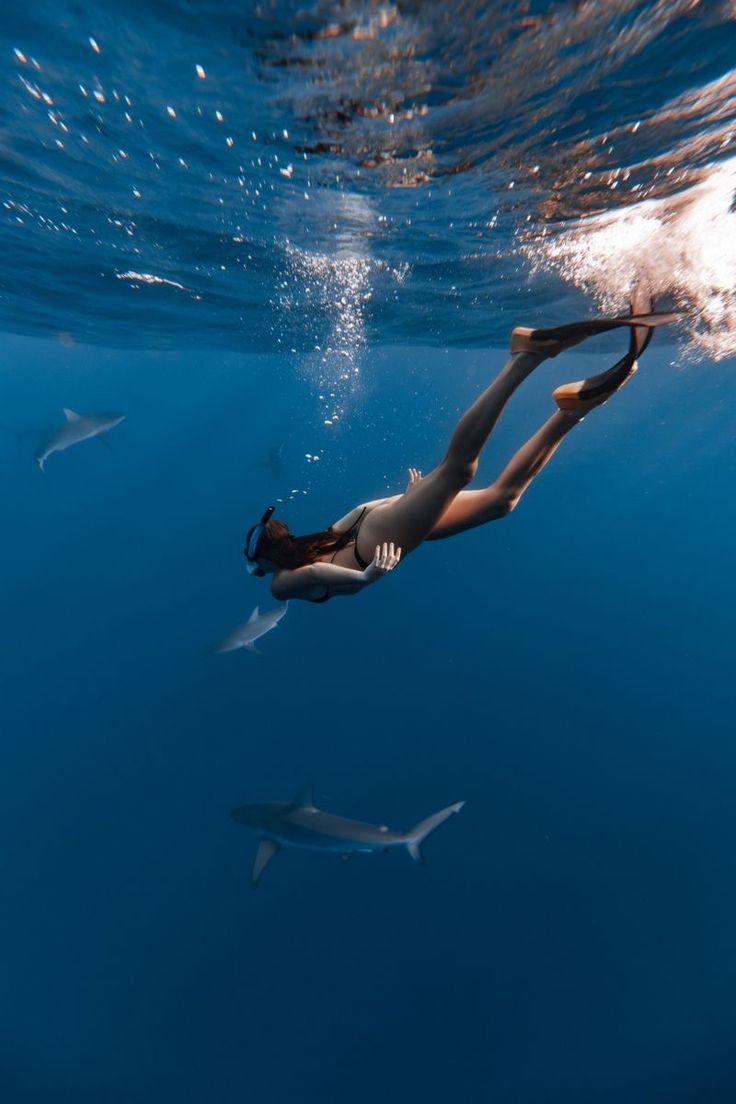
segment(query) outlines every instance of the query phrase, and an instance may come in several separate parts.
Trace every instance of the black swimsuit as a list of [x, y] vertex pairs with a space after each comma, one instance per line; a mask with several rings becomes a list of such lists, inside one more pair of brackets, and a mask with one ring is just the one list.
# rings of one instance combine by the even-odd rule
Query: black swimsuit
[[[357, 541], [359, 531], [369, 507], [364, 506], [356, 521], [341, 536], [334, 548], [334, 552], [329, 562], [332, 563], [337, 552], [352, 545], [352, 549], [355, 560], [362, 571], [368, 567], [368, 563], [363, 559], [358, 550]], [[315, 604], [327, 602], [333, 596], [329, 594], [329, 589], [327, 586], [325, 596], [309, 600]]]
[[[369, 565], [362, 557], [359, 552], [357, 542], [359, 531], [369, 507], [364, 506], [359, 516], [350, 528], [344, 535], [347, 538], [344, 544], [341, 544], [341, 548], [348, 547], [351, 543], [354, 557], [361, 570], [365, 570]], [[334, 562], [334, 553], [333, 556], [330, 562]]]

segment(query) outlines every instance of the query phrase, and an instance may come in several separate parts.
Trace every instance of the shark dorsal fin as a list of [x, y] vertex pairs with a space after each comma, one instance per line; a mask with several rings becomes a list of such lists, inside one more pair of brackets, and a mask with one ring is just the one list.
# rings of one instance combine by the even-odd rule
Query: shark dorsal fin
[[259, 616], [259, 608], [260, 607], [256, 606], [249, 617], [247, 623], [249, 624], [256, 620]]
[[303, 787], [297, 794], [290, 804], [290, 809], [314, 808], [314, 798], [313, 785], [310, 784]]
[[272, 840], [268, 839], [262, 839], [259, 844], [256, 855], [252, 872], [252, 886], [256, 886], [265, 868], [276, 853], [280, 849], [278, 844]]
[[63, 412], [65, 417], [68, 422], [74, 422], [81, 419], [81, 415], [72, 410], [68, 408], [63, 408]]

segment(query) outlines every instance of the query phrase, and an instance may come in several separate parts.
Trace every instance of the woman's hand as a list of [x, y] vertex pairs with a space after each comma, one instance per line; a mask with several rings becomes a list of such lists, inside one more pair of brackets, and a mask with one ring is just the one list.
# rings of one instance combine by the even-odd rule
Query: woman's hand
[[369, 583], [375, 582], [394, 569], [400, 561], [402, 549], [400, 547], [395, 549], [393, 542], [376, 546], [373, 560], [363, 572], [364, 582]]
[[408, 469], [409, 481], [407, 485], [406, 491], [409, 491], [414, 486], [419, 484], [422, 479], [422, 474], [420, 470], [410, 467]]

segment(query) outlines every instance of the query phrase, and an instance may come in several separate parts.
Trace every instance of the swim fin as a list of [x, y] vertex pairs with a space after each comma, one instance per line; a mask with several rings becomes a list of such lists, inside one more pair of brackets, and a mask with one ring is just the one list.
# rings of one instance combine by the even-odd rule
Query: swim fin
[[604, 402], [627, 382], [637, 369], [637, 359], [647, 348], [653, 336], [654, 326], [662, 323], [647, 323], [644, 319], [658, 319], [664, 322], [680, 318], [679, 314], [662, 312], [634, 313], [637, 298], [641, 299], [642, 295], [636, 295], [632, 304], [632, 311], [627, 320], [630, 330], [629, 350], [612, 368], [585, 380], [561, 385], [553, 391], [552, 397], [561, 410], [572, 413], [583, 414]]
[[626, 383], [637, 370], [636, 353], [632, 353], [631, 348], [634, 342], [632, 329], [632, 339], [629, 352], [611, 368], [604, 372], [584, 380], [561, 385], [553, 391], [552, 396], [560, 410], [571, 413], [583, 414], [597, 406], [601, 405]]
[[596, 319], [572, 323], [549, 329], [532, 329], [518, 326], [511, 332], [511, 353], [526, 352], [538, 353], [548, 357], [554, 357], [566, 349], [578, 344], [590, 337], [622, 327], [639, 327], [651, 330], [660, 325], [671, 323], [682, 316], [676, 312], [650, 312], [619, 317]]

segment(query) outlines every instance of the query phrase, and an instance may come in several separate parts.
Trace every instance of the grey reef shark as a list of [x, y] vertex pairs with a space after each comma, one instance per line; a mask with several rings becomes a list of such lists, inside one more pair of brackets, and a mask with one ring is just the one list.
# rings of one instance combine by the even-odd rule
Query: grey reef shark
[[257, 654], [262, 654], [255, 646], [255, 641], [276, 627], [280, 621], [286, 614], [289, 602], [264, 614], [260, 614], [258, 606], [253, 610], [247, 622], [242, 624], [226, 637], [213, 647], [214, 652], [219, 653], [227, 652], [242, 648]]
[[384, 852], [404, 848], [415, 861], [423, 862], [421, 846], [424, 839], [451, 815], [460, 811], [464, 805], [463, 801], [451, 805], [422, 820], [407, 832], [391, 831], [388, 827], [375, 825], [337, 816], [324, 812], [315, 806], [312, 786], [307, 786], [290, 802], [277, 802], [243, 805], [232, 810], [231, 815], [236, 821], [257, 832], [261, 836], [252, 872], [252, 885], [256, 886], [266, 866], [278, 851], [284, 848], [297, 848], [337, 853], [346, 859], [356, 852]]
[[124, 420], [125, 416], [117, 413], [104, 413], [81, 415], [66, 407], [63, 412], [67, 421], [49, 437], [36, 451], [35, 458], [41, 471], [44, 471], [46, 461], [53, 453], [62, 452], [74, 445], [96, 437], [104, 444], [108, 444], [106, 434]]

